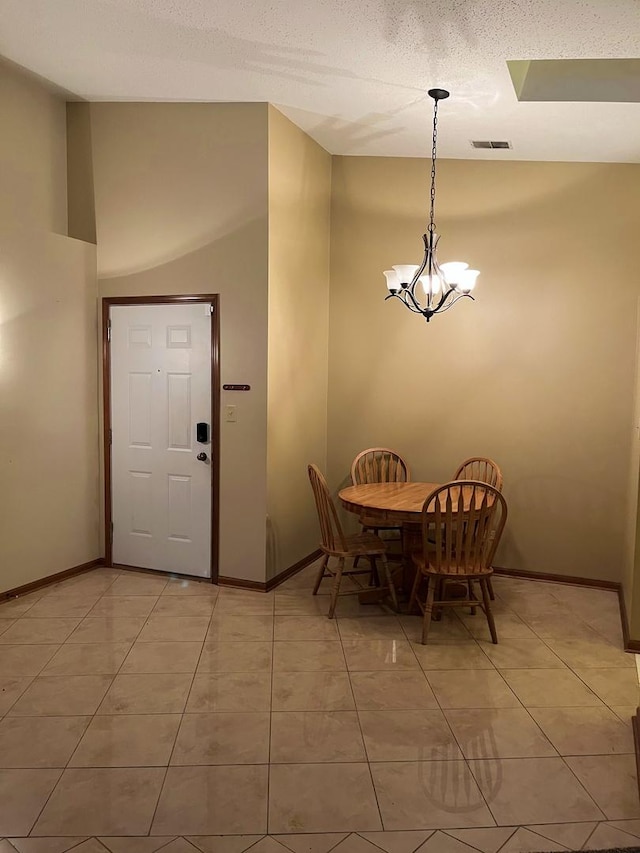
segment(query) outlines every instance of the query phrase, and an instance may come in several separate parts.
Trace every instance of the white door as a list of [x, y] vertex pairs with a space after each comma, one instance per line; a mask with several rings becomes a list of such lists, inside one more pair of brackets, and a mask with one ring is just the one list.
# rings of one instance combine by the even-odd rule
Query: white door
[[[112, 559], [114, 563], [204, 577], [211, 577], [211, 508], [212, 504], [211, 419], [211, 304], [199, 304], [111, 306], [111, 477], [113, 536]], [[207, 436], [197, 435], [197, 423], [207, 424]], [[208, 439], [202, 444], [196, 438]]]

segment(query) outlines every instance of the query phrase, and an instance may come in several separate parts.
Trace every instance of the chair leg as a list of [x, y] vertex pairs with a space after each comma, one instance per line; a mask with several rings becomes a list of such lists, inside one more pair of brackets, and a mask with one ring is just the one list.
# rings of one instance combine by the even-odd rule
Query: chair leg
[[[473, 581], [469, 579], [467, 583], [468, 587], [468, 592], [469, 598], [471, 601], [474, 597], [473, 586]], [[471, 615], [476, 615], [477, 608], [473, 604], [470, 608]]]
[[[361, 555], [357, 555], [353, 560], [353, 569], [357, 568]], [[368, 528], [363, 525], [361, 527], [361, 533], [366, 533], [373, 528]], [[378, 531], [377, 528], [374, 528], [373, 531], [376, 536]]]
[[[446, 588], [446, 581], [444, 578], [438, 577], [434, 579], [434, 594], [438, 600], [444, 599], [444, 596]], [[436, 602], [433, 611], [433, 621], [441, 621], [443, 613], [443, 607], [438, 607]]]
[[487, 585], [490, 599], [493, 601], [495, 600], [495, 594], [493, 589], [491, 577], [487, 577], [486, 580]]
[[410, 596], [408, 608], [408, 613], [410, 614], [414, 611], [416, 604], [417, 596], [421, 580], [423, 576], [420, 568], [416, 567], [416, 571], [414, 580]]
[[[370, 562], [371, 570], [369, 582], [369, 585], [379, 587], [380, 585], [380, 579], [377, 567], [377, 562], [375, 556], [372, 555], [368, 557]], [[355, 566], [355, 560], [354, 562], [354, 568]]]
[[394, 610], [398, 611], [398, 604], [397, 597], [388, 561], [385, 554], [383, 554], [381, 559], [382, 559], [386, 581], [388, 586]]
[[344, 567], [345, 563], [345, 559], [340, 556], [338, 567], [336, 571], [333, 588], [332, 588], [330, 605], [328, 613], [328, 618], [332, 619], [334, 616]]
[[422, 636], [422, 644], [427, 644], [429, 628], [430, 627], [436, 588], [436, 579], [427, 577], [428, 588], [423, 621]]
[[329, 556], [325, 554], [323, 557], [316, 579], [313, 591], [313, 595], [317, 594], [322, 580], [324, 577], [326, 568], [328, 564]]
[[491, 604], [488, 586], [488, 579], [481, 577], [480, 582], [483, 598], [484, 608], [493, 644], [498, 644], [498, 639], [493, 614], [491, 608]]

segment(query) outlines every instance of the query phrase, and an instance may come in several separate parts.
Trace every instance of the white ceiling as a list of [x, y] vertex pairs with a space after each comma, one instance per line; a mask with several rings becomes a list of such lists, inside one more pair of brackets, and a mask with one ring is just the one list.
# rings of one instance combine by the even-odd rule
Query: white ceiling
[[[399, 156], [428, 155], [432, 103], [424, 91], [435, 85], [450, 89], [453, 96], [442, 104], [438, 155], [457, 158], [640, 162], [640, 105], [636, 103], [518, 103], [505, 62], [510, 59], [635, 58], [640, 51], [640, 0], [0, 0], [0, 54], [82, 98], [97, 100], [271, 101], [332, 153]], [[476, 151], [470, 147], [470, 139], [511, 140], [513, 151]]]

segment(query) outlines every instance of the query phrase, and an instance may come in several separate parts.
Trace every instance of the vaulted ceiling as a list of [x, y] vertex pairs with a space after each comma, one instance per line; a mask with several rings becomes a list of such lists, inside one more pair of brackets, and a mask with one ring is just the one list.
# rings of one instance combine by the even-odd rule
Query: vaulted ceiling
[[[617, 102], [613, 86], [610, 101], [599, 85], [595, 101], [519, 101], [507, 65], [508, 60], [629, 59], [638, 56], [640, 41], [640, 0], [53, 0], [0, 0], [0, 53], [78, 97], [92, 100], [271, 101], [333, 154], [424, 156], [429, 153], [431, 102], [425, 91], [434, 85], [451, 89], [452, 97], [441, 105], [439, 155], [457, 158], [640, 162], [640, 80], [631, 78], [626, 102]], [[510, 141], [511, 150], [485, 151], [471, 148], [470, 139]]]

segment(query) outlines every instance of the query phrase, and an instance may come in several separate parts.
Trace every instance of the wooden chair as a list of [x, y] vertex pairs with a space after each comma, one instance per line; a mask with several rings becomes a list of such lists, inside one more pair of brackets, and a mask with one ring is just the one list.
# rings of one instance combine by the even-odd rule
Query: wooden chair
[[[463, 462], [458, 468], [453, 478], [455, 480], [461, 480], [468, 479], [487, 483], [502, 492], [503, 482], [503, 477], [501, 469], [492, 459], [485, 457], [471, 457]], [[490, 577], [487, 582], [489, 593], [491, 600], [495, 600], [495, 595]]]
[[[355, 457], [351, 467], [351, 482], [355, 485], [390, 482], [407, 482], [411, 480], [409, 468], [405, 460], [396, 452], [387, 448], [376, 447], [364, 450]], [[402, 544], [402, 527], [382, 524], [378, 521], [363, 514], [360, 518], [361, 527], [363, 532], [371, 531], [377, 535], [380, 530], [389, 531], [397, 531]]]
[[408, 466], [404, 459], [397, 453], [391, 449], [377, 447], [364, 450], [356, 456], [351, 467], [351, 480], [354, 485], [389, 482], [409, 482], [411, 478]]
[[[377, 577], [377, 559], [382, 562], [385, 576], [394, 609], [397, 609], [397, 598], [387, 560], [385, 543], [376, 535], [369, 533], [345, 535], [324, 477], [316, 465], [310, 464], [308, 470], [317, 510], [321, 533], [320, 548], [324, 554], [313, 592], [315, 596], [324, 577], [334, 578], [328, 617], [333, 618], [343, 576], [371, 573]], [[362, 556], [368, 558], [372, 569], [357, 569], [355, 565], [350, 569], [345, 569], [346, 559], [355, 559]], [[338, 562], [337, 568], [333, 569], [329, 564], [331, 558], [336, 558]], [[360, 590], [354, 590], [344, 594], [357, 594]]]
[[502, 491], [503, 483], [503, 476], [500, 468], [492, 459], [485, 457], [471, 457], [460, 464], [452, 480], [471, 480], [483, 482], [495, 487], [498, 491]]
[[[493, 486], [478, 481], [464, 480], [451, 482], [435, 489], [426, 499], [422, 511], [423, 550], [412, 556], [417, 569], [409, 606], [410, 613], [417, 603], [424, 615], [422, 641], [426, 645], [434, 607], [457, 606], [481, 606], [486, 616], [493, 643], [498, 642], [487, 583], [493, 571], [492, 562], [507, 518], [507, 504], [500, 491]], [[468, 588], [468, 597], [446, 599], [447, 581], [462, 581]], [[419, 598], [420, 585], [424, 579], [427, 587], [426, 598], [423, 605]], [[482, 603], [475, 597], [473, 585], [478, 581], [482, 594]]]

